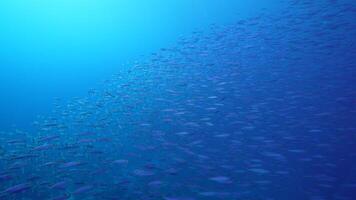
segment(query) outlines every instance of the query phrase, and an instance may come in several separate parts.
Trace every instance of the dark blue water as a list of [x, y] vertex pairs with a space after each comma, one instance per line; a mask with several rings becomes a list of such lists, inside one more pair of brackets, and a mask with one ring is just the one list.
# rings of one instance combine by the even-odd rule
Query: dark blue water
[[31, 1], [4, 1], [0, 3], [0, 64], [1, 108], [0, 163], [0, 199], [39, 199], [66, 200], [90, 199], [194, 200], [201, 199], [250, 200], [351, 200], [356, 198], [356, 137], [356, 86], [356, 3], [338, 0], [252, 2], [228, 1], [113, 1], [53, 1], [49, 2]]

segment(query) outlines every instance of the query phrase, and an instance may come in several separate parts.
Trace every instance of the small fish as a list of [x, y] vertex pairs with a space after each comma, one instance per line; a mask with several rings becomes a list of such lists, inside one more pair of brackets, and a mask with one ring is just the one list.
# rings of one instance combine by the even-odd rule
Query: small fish
[[79, 166], [83, 164], [83, 163], [75, 161], [70, 161], [72, 162], [68, 162], [61, 165], [60, 168], [70, 168]]
[[221, 176], [217, 176], [215, 177], [209, 178], [210, 180], [221, 184], [228, 184], [232, 183], [231, 179], [229, 177]]
[[14, 194], [23, 192], [31, 188], [31, 185], [28, 183], [24, 183], [20, 184], [17, 185], [13, 186], [12, 186], [3, 191], [3, 193], [10, 194]]
[[49, 187], [52, 189], [57, 189], [62, 190], [66, 188], [67, 184], [67, 182], [65, 181], [62, 181], [58, 182], [54, 184], [51, 186]]
[[120, 159], [121, 160], [116, 160], [112, 162], [115, 164], [128, 164], [128, 160]]
[[137, 169], [136, 171], [135, 169], [133, 173], [138, 176], [150, 176], [154, 175], [154, 172], [147, 170]]
[[77, 195], [89, 192], [90, 191], [94, 188], [92, 185], [86, 185], [81, 187], [80, 187], [73, 192], [74, 195]]

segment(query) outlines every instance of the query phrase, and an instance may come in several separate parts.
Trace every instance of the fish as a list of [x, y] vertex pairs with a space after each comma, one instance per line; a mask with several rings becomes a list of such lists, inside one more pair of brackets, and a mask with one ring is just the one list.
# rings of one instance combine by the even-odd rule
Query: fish
[[79, 195], [81, 194], [90, 192], [94, 187], [91, 185], [84, 185], [86, 186], [82, 186], [73, 191], [73, 193], [71, 194], [75, 195]]
[[228, 184], [232, 183], [231, 179], [229, 177], [221, 176], [215, 176], [217, 177], [213, 177], [209, 178], [210, 180], [218, 183], [224, 184]]
[[14, 194], [23, 192], [30, 189], [31, 187], [32, 186], [28, 183], [20, 183], [22, 184], [15, 185], [8, 188], [1, 192], [3, 194]]
[[51, 186], [49, 187], [52, 189], [57, 189], [62, 190], [66, 189], [67, 185], [67, 182], [65, 181], [62, 181], [58, 182], [54, 184]]

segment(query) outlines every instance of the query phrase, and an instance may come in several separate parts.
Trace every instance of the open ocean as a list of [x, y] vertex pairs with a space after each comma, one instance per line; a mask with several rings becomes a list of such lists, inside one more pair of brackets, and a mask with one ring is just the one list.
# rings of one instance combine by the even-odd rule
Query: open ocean
[[171, 0], [0, 0], [0, 200], [356, 200], [356, 0], [346, 0]]

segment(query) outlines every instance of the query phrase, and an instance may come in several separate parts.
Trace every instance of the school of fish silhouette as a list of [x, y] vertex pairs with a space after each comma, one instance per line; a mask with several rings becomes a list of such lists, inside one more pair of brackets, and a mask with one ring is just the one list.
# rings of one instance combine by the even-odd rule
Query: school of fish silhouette
[[31, 133], [21, 130], [1, 133], [0, 182], [0, 199], [12, 200], [45, 199], [57, 200], [78, 199], [121, 200], [125, 199], [146, 200], [177, 200], [218, 199], [233, 200], [244, 199], [259, 200], [292, 199], [328, 200], [355, 200], [356, 190], [355, 139], [356, 127], [355, 107], [356, 87], [356, 6], [337, 1], [295, 1], [290, 2], [282, 13], [262, 13], [258, 16], [227, 25], [211, 25], [210, 30], [193, 32], [190, 36], [180, 39], [174, 46], [161, 49], [152, 55], [150, 59], [135, 63], [128, 69], [120, 70], [103, 84], [102, 89], [91, 89], [86, 96], [76, 98], [68, 102], [56, 101], [53, 113], [38, 118], [34, 123], [38, 131]]

